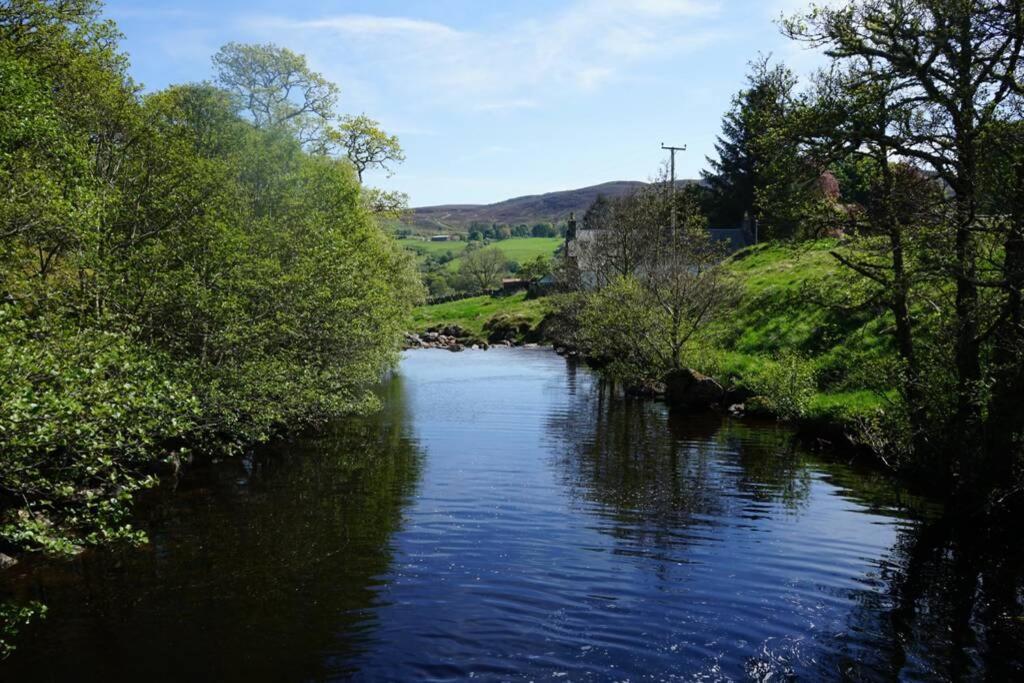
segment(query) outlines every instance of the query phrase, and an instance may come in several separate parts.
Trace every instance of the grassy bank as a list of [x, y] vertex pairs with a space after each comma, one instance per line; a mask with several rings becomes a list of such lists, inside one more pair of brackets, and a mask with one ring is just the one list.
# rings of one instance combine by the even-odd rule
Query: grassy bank
[[480, 296], [457, 301], [419, 307], [413, 311], [413, 331], [422, 332], [429, 328], [448, 325], [457, 325], [467, 330], [480, 339], [485, 339], [487, 335], [483, 329], [486, 322], [495, 316], [506, 315], [529, 322], [532, 328], [538, 325], [547, 311], [547, 305], [544, 299], [527, 299], [525, 291], [505, 297]]
[[836, 244], [832, 239], [800, 244], [762, 244], [735, 254], [726, 265], [741, 286], [740, 302], [708, 330], [700, 350], [695, 353], [694, 366], [730, 384], [774, 396], [776, 410], [788, 417], [862, 427], [865, 421], [876, 420], [891, 408], [895, 393], [895, 355], [888, 329], [891, 323], [885, 309], [866, 304], [862, 285], [828, 253]]

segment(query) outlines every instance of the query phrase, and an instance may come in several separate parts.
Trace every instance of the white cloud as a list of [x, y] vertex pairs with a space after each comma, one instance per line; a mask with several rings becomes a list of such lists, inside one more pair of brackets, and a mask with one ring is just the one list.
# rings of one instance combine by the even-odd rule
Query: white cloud
[[266, 28], [298, 31], [309, 30], [323, 30], [363, 36], [379, 36], [383, 35], [437, 39], [453, 38], [459, 35], [457, 31], [440, 23], [402, 17], [386, 17], [370, 15], [342, 15], [312, 20], [298, 21], [269, 17], [254, 18], [245, 22], [249, 27], [262, 29]]
[[479, 102], [468, 109], [483, 112], [501, 109], [529, 109], [563, 93], [595, 91], [613, 82], [630, 79], [641, 65], [701, 49], [713, 38], [722, 38], [712, 22], [719, 13], [719, 2], [708, 0], [579, 0], [568, 7], [546, 17], [522, 21], [486, 31], [462, 30], [442, 23], [409, 17], [344, 14], [301, 20], [284, 17], [251, 17], [243, 23], [246, 29], [305, 53], [329, 75], [350, 70], [351, 63], [371, 64], [398, 91], [420, 100], [466, 108], [465, 102]]

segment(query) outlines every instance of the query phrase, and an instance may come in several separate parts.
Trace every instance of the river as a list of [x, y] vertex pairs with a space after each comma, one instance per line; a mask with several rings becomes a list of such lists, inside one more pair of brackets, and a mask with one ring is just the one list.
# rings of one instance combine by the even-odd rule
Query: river
[[880, 475], [802, 450], [786, 427], [703, 416], [670, 415], [662, 403], [622, 399], [589, 371], [544, 349], [497, 349], [486, 352], [411, 351], [381, 389], [385, 409], [370, 418], [347, 420], [317, 434], [275, 444], [243, 458], [194, 468], [146, 498], [138, 514], [152, 541], [142, 548], [87, 553], [72, 562], [28, 566], [14, 573], [16, 597], [47, 602], [49, 616], [27, 629], [14, 655], [0, 665], [0, 679], [41, 681], [508, 680], [685, 680], [1019, 678], [1022, 672], [1021, 555], [978, 556], [931, 521], [931, 506]]

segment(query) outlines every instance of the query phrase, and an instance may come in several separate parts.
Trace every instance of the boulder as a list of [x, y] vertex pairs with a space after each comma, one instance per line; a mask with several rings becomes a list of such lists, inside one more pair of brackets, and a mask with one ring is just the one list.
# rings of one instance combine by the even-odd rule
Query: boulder
[[726, 390], [723, 402], [724, 405], [731, 406], [738, 404], [743, 404], [747, 401], [755, 396], [754, 392], [744, 387], [733, 386]]
[[666, 400], [670, 405], [687, 410], [706, 410], [717, 404], [721, 403], [725, 396], [725, 391], [715, 380], [690, 369], [681, 369], [669, 373], [664, 379]]
[[639, 398], [656, 398], [664, 395], [665, 391], [665, 384], [658, 382], [647, 382], [640, 384], [632, 384], [624, 388], [627, 396]]
[[17, 559], [3, 553], [0, 553], [0, 570], [4, 570], [17, 564]]
[[461, 344], [457, 343], [452, 343], [447, 347], [449, 351], [454, 352], [459, 352], [463, 351], [465, 347]]
[[456, 338], [466, 338], [471, 336], [469, 332], [460, 326], [455, 324], [444, 327], [442, 333], [449, 337]]

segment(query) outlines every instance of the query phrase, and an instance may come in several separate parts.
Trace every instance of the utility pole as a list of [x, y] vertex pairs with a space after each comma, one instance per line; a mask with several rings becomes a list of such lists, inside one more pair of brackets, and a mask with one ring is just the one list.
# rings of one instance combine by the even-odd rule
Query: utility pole
[[661, 149], [670, 151], [670, 186], [671, 208], [671, 229], [674, 242], [676, 234], [676, 209], [675, 194], [676, 190], [675, 173], [675, 155], [677, 151], [685, 151], [687, 146], [666, 146], [662, 141]]

